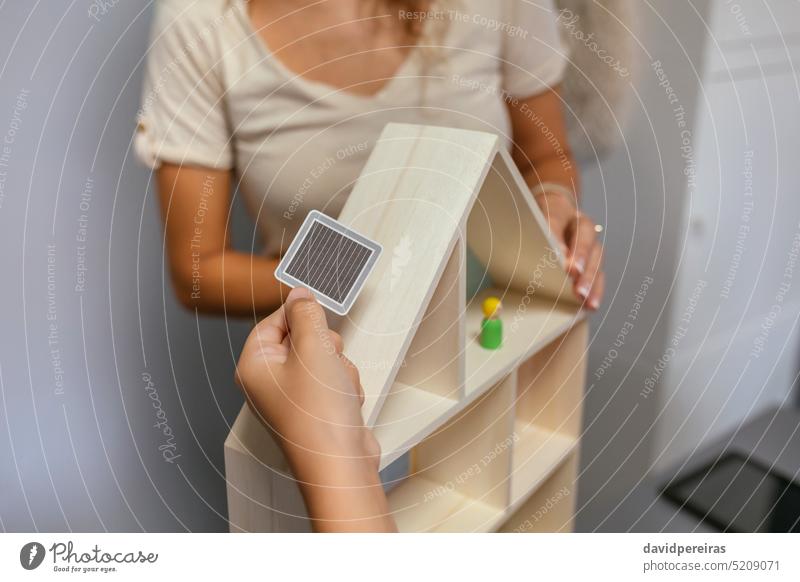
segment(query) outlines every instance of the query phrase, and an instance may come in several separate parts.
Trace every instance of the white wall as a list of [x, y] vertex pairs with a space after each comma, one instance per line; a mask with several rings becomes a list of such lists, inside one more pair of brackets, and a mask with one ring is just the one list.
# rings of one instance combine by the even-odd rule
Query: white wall
[[[800, 254], [800, 91], [793, 65], [800, 57], [800, 4], [789, 0], [738, 3], [716, 0], [710, 18], [695, 140], [696, 184], [689, 189], [684, 221], [688, 226], [681, 251], [678, 283], [671, 298], [669, 337], [674, 346], [669, 367], [653, 390], [658, 400], [657, 438], [651, 454], [658, 470], [680, 463], [690, 452], [734, 428], [766, 407], [787, 402], [798, 367], [796, 320], [800, 311]], [[693, 295], [697, 304], [692, 313]]]

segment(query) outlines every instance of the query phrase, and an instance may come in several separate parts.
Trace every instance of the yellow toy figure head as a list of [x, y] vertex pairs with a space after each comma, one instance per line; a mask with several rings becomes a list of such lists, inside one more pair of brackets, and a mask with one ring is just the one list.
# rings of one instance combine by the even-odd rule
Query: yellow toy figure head
[[490, 319], [498, 316], [500, 311], [502, 307], [501, 301], [496, 297], [489, 297], [485, 299], [482, 305], [483, 314], [486, 319]]

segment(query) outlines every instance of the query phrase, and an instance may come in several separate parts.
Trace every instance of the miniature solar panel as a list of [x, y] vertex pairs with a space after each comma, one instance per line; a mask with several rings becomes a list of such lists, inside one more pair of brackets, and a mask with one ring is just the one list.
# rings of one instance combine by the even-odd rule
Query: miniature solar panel
[[340, 314], [346, 313], [354, 301], [376, 261], [381, 250], [380, 245], [362, 236], [324, 214], [314, 211], [307, 218], [276, 271], [276, 278], [292, 286], [302, 285], [313, 292], [323, 305]]
[[373, 251], [357, 242], [335, 231], [319, 222], [315, 222], [300, 249], [288, 266], [286, 272], [316, 290], [340, 303], [344, 301]]

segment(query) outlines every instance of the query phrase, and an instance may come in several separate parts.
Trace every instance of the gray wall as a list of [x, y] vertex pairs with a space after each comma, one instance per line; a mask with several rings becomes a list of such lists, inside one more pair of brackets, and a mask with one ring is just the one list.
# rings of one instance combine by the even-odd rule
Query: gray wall
[[[589, 359], [577, 522], [579, 530], [628, 530], [640, 515], [631, 516], [632, 493], [645, 484], [644, 476], [650, 469], [658, 406], [657, 399], [640, 395], [645, 381], [669, 342], [670, 323], [679, 263], [690, 250], [685, 247], [687, 184], [681, 132], [697, 133], [698, 98], [707, 36], [704, 20], [709, 13], [710, 1], [672, 2], [667, 0], [640, 4], [640, 24], [636, 39], [641, 66], [630, 92], [632, 108], [622, 136], [622, 145], [609, 157], [583, 169], [584, 206], [605, 228], [607, 295], [602, 311], [594, 317]], [[671, 103], [667, 92], [667, 85], [675, 92]], [[661, 62], [661, 74], [652, 64]]]
[[[131, 145], [152, 8], [149, 2], [117, 2], [95, 20], [88, 16], [89, 0], [70, 4], [5, 2], [0, 9], [0, 139], [19, 126], [10, 144], [0, 212], [3, 317], [0, 335], [3, 410], [0, 414], [0, 517], [5, 530], [224, 530], [226, 508], [221, 445], [242, 400], [232, 381], [234, 357], [243, 341], [247, 326], [216, 319], [198, 319], [177, 307], [162, 271], [162, 233], [149, 173], [132, 159]], [[249, 226], [242, 222], [238, 232], [247, 240]], [[16, 105], [22, 90], [26, 108]], [[181, 455], [166, 462], [164, 453]]]

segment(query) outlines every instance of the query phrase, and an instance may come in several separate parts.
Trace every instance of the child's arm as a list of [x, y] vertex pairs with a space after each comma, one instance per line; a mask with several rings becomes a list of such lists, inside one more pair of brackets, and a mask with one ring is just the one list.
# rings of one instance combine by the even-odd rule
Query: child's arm
[[306, 289], [295, 289], [290, 293], [284, 306], [257, 325], [248, 338], [238, 363], [236, 377], [247, 396], [249, 404], [275, 434], [298, 481], [316, 531], [397, 531], [378, 474], [380, 449], [371, 432], [364, 425], [360, 410], [363, 399], [357, 368], [343, 356], [341, 337], [328, 329], [324, 311]]

